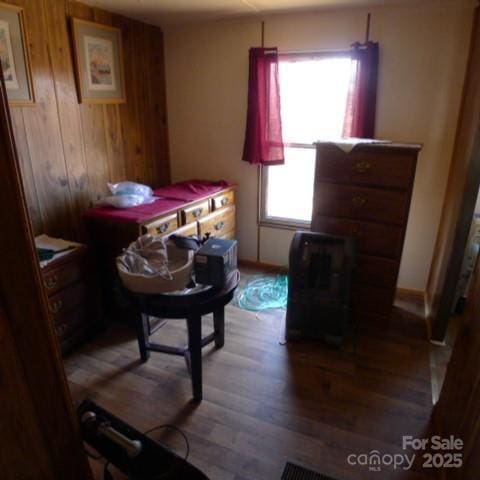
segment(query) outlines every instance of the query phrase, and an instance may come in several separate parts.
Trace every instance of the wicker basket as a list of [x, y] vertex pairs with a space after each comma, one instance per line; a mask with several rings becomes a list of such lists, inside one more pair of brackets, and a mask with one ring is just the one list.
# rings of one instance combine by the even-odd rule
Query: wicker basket
[[117, 261], [117, 269], [121, 280], [125, 288], [135, 293], [153, 294], [170, 292], [184, 289], [190, 281], [193, 264], [193, 251], [179, 249], [173, 245], [167, 244], [168, 262], [168, 266], [172, 279], [167, 279], [160, 275], [147, 275], [129, 272], [121, 263]]

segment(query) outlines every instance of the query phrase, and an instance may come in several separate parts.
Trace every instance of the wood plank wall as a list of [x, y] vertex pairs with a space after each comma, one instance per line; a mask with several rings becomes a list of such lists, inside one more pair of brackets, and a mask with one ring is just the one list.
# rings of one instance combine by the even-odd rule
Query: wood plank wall
[[[64, 0], [8, 0], [6, 2], [24, 7], [36, 99], [36, 105], [10, 108], [29, 210], [35, 234], [43, 233], [73, 239], [82, 239], [82, 227], [81, 212], [107, 193], [107, 181], [116, 182], [127, 179], [153, 185], [164, 185], [170, 182], [168, 153], [163, 40], [162, 29], [75, 2]], [[78, 103], [70, 38], [68, 17], [75, 17], [115, 26], [122, 29], [127, 103], [118, 105], [91, 105]]]

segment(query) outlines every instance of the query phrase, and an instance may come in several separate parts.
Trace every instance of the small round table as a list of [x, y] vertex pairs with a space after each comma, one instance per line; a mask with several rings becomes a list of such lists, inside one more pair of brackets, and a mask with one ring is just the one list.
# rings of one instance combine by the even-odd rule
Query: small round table
[[[179, 292], [168, 294], [133, 294], [134, 303], [136, 307], [135, 324], [141, 359], [145, 363], [148, 359], [151, 351], [184, 356], [191, 376], [192, 382], [193, 398], [198, 401], [202, 401], [202, 368], [201, 349], [213, 341], [218, 349], [224, 346], [224, 308], [232, 299], [240, 277], [238, 270], [234, 270], [228, 277], [223, 287], [199, 286]], [[149, 316], [165, 319], [186, 319], [188, 332], [188, 345], [184, 347], [175, 347], [149, 342], [150, 332]], [[202, 338], [201, 331], [202, 316], [213, 312], [214, 333]]]

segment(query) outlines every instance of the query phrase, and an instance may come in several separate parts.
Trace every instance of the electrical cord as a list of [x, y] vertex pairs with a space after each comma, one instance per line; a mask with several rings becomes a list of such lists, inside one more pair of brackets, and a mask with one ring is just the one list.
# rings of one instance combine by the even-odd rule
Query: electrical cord
[[190, 451], [190, 446], [189, 441], [185, 433], [180, 429], [174, 425], [168, 424], [164, 424], [152, 428], [148, 430], [142, 434], [147, 435], [153, 432], [161, 429], [168, 428], [173, 430], [180, 434], [183, 438], [185, 442], [186, 447], [186, 451], [185, 456], [183, 459], [185, 461], [188, 459]]

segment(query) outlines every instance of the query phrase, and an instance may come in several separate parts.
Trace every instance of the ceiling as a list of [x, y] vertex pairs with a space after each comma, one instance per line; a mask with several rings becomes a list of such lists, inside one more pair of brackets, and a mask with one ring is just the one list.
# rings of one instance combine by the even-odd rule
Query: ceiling
[[117, 13], [163, 27], [170, 27], [189, 23], [213, 20], [229, 19], [244, 16], [249, 16], [276, 13], [282, 13], [323, 8], [342, 7], [354, 7], [398, 3], [410, 3], [414, 0], [82, 0], [87, 4], [99, 7]]

